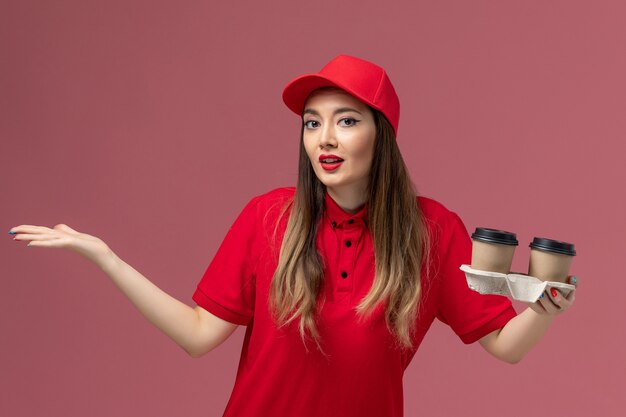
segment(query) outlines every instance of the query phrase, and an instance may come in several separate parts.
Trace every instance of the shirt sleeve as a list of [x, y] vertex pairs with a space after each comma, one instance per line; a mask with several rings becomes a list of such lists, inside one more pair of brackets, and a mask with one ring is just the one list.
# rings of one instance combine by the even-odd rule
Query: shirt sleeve
[[494, 295], [484, 295], [470, 289], [467, 284], [465, 274], [458, 268], [463, 264], [470, 264], [472, 245], [471, 239], [462, 221], [456, 213], [450, 212], [450, 218], [442, 233], [441, 245], [442, 251], [440, 270], [440, 286], [437, 318], [450, 326], [465, 344], [472, 343], [495, 330], [503, 327], [511, 319], [517, 315], [510, 300], [504, 296]]
[[201, 307], [218, 317], [229, 322], [240, 325], [248, 325], [254, 314], [255, 294], [255, 274], [257, 254], [256, 246], [258, 233], [257, 229], [258, 197], [248, 203], [230, 228], [216, 254], [203, 275], [192, 298]]

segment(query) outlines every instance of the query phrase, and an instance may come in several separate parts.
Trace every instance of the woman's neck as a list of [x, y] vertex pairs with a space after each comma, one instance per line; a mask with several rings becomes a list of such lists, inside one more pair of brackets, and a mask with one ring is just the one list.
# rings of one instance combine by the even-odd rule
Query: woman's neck
[[327, 187], [327, 191], [330, 196], [337, 204], [340, 207], [345, 211], [349, 213], [355, 213], [359, 211], [367, 201], [367, 195], [365, 190], [356, 189], [355, 187], [337, 187], [331, 188]]

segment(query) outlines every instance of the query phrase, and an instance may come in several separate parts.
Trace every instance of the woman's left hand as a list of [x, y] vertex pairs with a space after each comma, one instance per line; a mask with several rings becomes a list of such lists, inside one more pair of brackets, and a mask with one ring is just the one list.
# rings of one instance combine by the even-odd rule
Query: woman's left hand
[[[575, 298], [575, 291], [570, 292], [566, 298], [555, 288], [553, 287], [548, 290], [547, 289], [535, 303], [526, 303], [530, 308], [539, 314], [546, 315], [550, 315], [554, 316], [562, 313], [568, 309], [573, 305]], [[578, 287], [578, 279], [574, 276], [568, 276], [568, 283]]]

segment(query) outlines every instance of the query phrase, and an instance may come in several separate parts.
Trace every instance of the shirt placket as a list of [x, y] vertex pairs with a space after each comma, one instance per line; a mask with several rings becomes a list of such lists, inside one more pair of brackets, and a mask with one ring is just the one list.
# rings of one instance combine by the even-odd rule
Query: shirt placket
[[349, 296], [354, 287], [354, 275], [356, 260], [358, 246], [360, 242], [362, 229], [359, 224], [353, 217], [343, 222], [339, 231], [339, 238], [338, 275], [339, 273], [337, 290], [340, 300], [350, 300]]

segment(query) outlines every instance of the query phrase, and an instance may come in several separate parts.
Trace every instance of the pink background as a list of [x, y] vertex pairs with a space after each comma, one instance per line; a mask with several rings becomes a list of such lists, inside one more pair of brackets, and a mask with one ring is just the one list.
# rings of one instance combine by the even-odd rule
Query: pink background
[[[557, 319], [543, 341], [517, 366], [497, 362], [476, 345], [465, 346], [444, 324], [435, 324], [404, 377], [406, 416], [503, 415], [624, 416], [625, 279], [617, 270], [625, 248], [624, 140], [626, 133], [626, 43], [625, 8], [622, 1], [353, 1], [281, 2], [3, 1], [0, 14], [0, 144], [1, 220], [3, 231], [20, 224], [53, 225], [62, 223], [105, 240], [121, 257], [170, 294], [192, 305], [191, 294], [234, 218], [252, 196], [295, 182], [299, 121], [281, 102], [282, 87], [294, 76], [315, 71], [340, 52], [376, 61], [388, 70], [403, 103], [398, 140], [418, 190], [459, 213], [470, 230], [482, 225], [516, 231], [520, 240], [513, 269], [525, 271], [532, 236], [544, 236], [577, 243], [573, 271], [581, 281], [575, 307]], [[67, 251], [26, 247], [7, 236], [1, 245], [0, 316], [0, 416], [221, 416], [233, 384], [244, 328], [203, 359], [192, 359], [145, 320], [95, 266]]]

